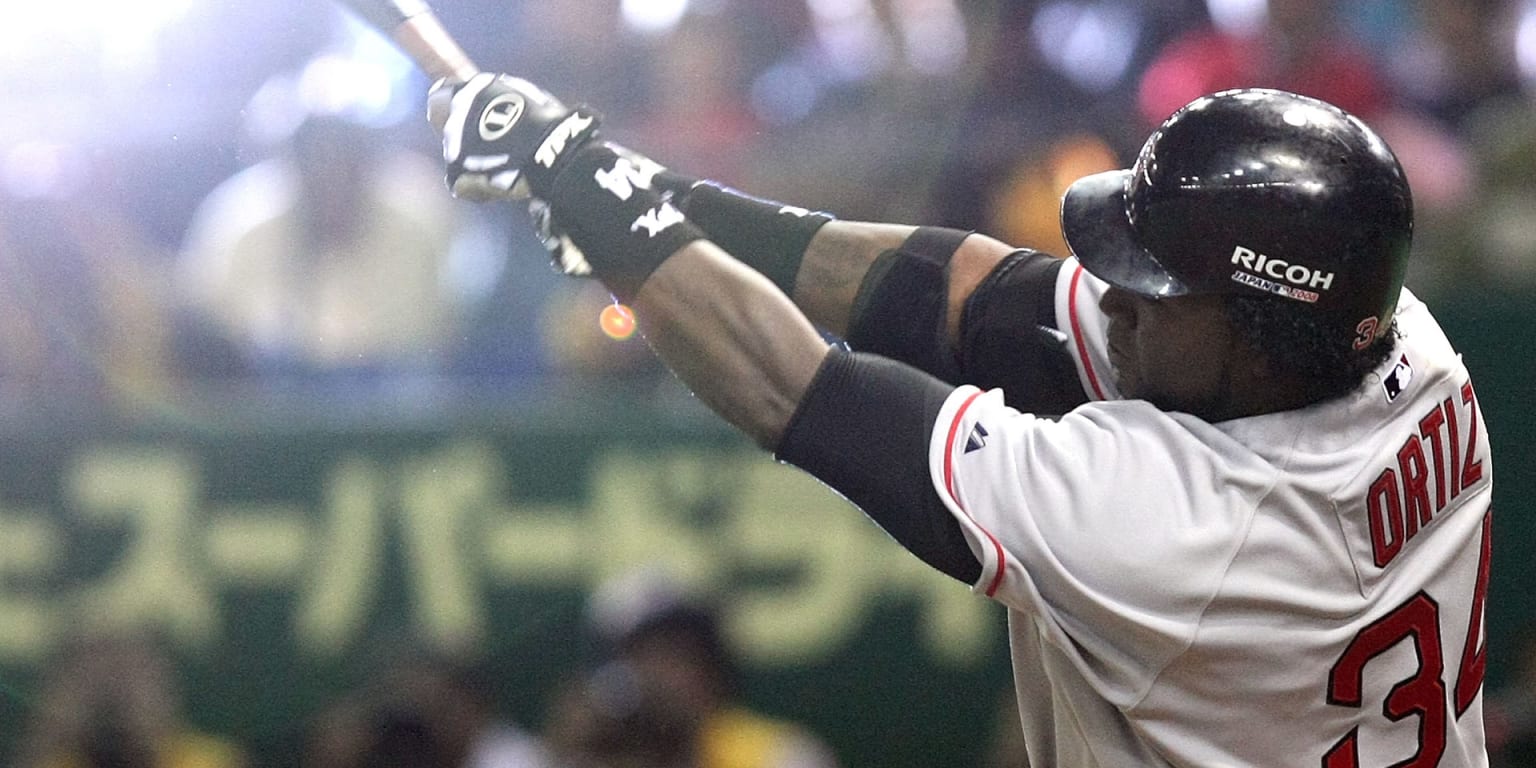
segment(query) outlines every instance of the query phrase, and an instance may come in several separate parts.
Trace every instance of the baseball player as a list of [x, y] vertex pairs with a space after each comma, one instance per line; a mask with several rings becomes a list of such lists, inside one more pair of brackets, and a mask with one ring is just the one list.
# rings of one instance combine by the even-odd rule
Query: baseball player
[[[1424, 304], [1401, 286], [1413, 228], [1410, 193], [1399, 163], [1371, 128], [1329, 104], [1281, 91], [1237, 90], [1202, 97], [1176, 112], [1151, 135], [1131, 168], [1085, 177], [1068, 189], [1060, 214], [1072, 258], [1056, 259], [971, 233], [837, 220], [679, 175], [598, 135], [599, 115], [584, 107], [568, 108], [525, 80], [487, 74], [436, 89], [450, 184], [460, 198], [534, 198], [552, 217], [558, 262], [570, 273], [590, 271], [634, 310], [652, 348], [709, 406], [760, 444], [841, 492], [920, 559], [1007, 607], [1016, 687], [1031, 766], [1483, 766], [1484, 601], [1489, 571], [1492, 461], [1471, 378]], [[829, 346], [817, 326], [849, 341]]]

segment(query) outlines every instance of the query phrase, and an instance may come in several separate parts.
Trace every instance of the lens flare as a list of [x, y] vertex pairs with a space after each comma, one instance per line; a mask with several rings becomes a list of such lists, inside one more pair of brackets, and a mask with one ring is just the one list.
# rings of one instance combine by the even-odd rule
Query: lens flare
[[630, 338], [636, 330], [636, 321], [632, 310], [624, 304], [611, 304], [604, 307], [600, 314], [600, 326], [605, 334], [612, 339], [621, 341]]

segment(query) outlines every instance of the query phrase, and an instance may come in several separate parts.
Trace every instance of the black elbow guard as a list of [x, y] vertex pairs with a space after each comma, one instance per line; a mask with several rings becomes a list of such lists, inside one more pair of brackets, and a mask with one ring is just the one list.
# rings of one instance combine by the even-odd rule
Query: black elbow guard
[[1087, 400], [1067, 345], [1068, 336], [1058, 330], [1055, 315], [1055, 284], [1063, 262], [1052, 256], [1023, 248], [1003, 260], [973, 292], [963, 308], [959, 357], [962, 381], [985, 389], [1002, 388], [1007, 404], [1021, 411], [1049, 415], [1061, 415]]
[[851, 311], [847, 341], [856, 350], [874, 353], [907, 363], [948, 382], [961, 383], [959, 367], [946, 339], [947, 298], [948, 292], [947, 269], [952, 256], [970, 231], [922, 226], [898, 248], [885, 252], [878, 257], [863, 280]]

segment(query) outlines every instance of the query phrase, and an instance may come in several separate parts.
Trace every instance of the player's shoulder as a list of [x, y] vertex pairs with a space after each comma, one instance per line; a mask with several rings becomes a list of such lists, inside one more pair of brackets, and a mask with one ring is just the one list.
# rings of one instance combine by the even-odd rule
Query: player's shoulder
[[[983, 391], [971, 386], [956, 390], [942, 409], [938, 427], [949, 437], [949, 450], [968, 452], [989, 438], [1011, 445], [1014, 457], [1073, 466], [1096, 465], [1097, 470], [1111, 469], [1118, 464], [1163, 466], [1176, 473], [1178, 467], [1193, 462], [1229, 467], [1260, 463], [1258, 457], [1218, 426], [1188, 414], [1162, 410], [1144, 400], [1120, 399], [1087, 402], [1059, 416], [1048, 417], [1019, 412], [1005, 403], [999, 390]], [[1146, 462], [1148, 456], [1168, 457], [1167, 462]]]
[[1398, 338], [1400, 342], [1421, 349], [1421, 354], [1454, 354], [1450, 343], [1434, 316], [1431, 307], [1407, 288], [1403, 288], [1400, 295], [1395, 316]]
[[1194, 453], [1221, 459], [1223, 463], [1239, 463], [1249, 454], [1241, 443], [1219, 423], [1213, 423], [1186, 413], [1164, 410], [1142, 399], [1112, 399], [1085, 403], [1054, 422], [1056, 428], [1095, 435], [1118, 442], [1139, 452], [1155, 448], [1170, 452], [1170, 457], [1177, 461], [1180, 453], [1187, 457]]
[[1431, 388], [1431, 383], [1467, 377], [1464, 363], [1426, 303], [1405, 288], [1401, 293], [1395, 318], [1394, 347], [1387, 360], [1376, 370], [1366, 376], [1357, 394], [1382, 395], [1390, 405], [1411, 400], [1411, 396]]

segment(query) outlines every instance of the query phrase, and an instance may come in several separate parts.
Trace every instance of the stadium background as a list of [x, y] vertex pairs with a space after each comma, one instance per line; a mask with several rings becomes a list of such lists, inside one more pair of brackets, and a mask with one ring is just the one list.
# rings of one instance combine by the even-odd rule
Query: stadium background
[[[722, 595], [751, 705], [802, 721], [823, 735], [847, 766], [984, 765], [1009, 683], [1001, 612], [920, 567], [837, 498], [720, 427], [629, 340], [602, 338], [594, 300], [553, 276], [519, 211], [482, 208], [467, 226], [479, 234], [452, 272], [461, 307], [451, 349], [427, 364], [230, 375], [178, 340], [179, 299], [171, 284], [197, 207], [222, 181], [277, 151], [303, 114], [328, 113], [369, 129], [376, 145], [429, 158], [437, 152], [419, 109], [427, 83], [382, 41], [321, 0], [229, 2], [61, 0], [10, 9], [0, 38], [0, 510], [0, 748], [11, 751], [34, 716], [45, 668], [74, 635], [143, 628], [167, 644], [192, 724], [243, 745], [255, 765], [295, 766], [304, 728], [328, 700], [365, 678], [379, 657], [408, 644], [469, 653], [481, 667], [505, 718], [536, 729], [558, 682], [587, 662], [585, 601], [602, 582], [650, 565]], [[1077, 174], [1127, 162], [1154, 119], [1203, 83], [1289, 85], [1347, 104], [1382, 128], [1409, 168], [1419, 213], [1418, 250], [1409, 285], [1428, 298], [1473, 371], [1497, 458], [1495, 565], [1488, 617], [1489, 691], [1519, 688], [1531, 617], [1533, 368], [1529, 335], [1536, 323], [1536, 116], [1527, 89], [1536, 70], [1536, 6], [1523, 2], [1224, 0], [885, 0], [522, 0], [439, 0], [439, 14], [483, 67], [523, 74], [570, 101], [587, 101], [607, 114], [610, 134], [682, 169], [844, 217], [938, 223], [977, 229], [1056, 252], [1055, 195]], [[1303, 35], [1321, 62], [1350, 62], [1306, 79]], [[1289, 64], [1262, 64], [1269, 46], [1287, 47]], [[1250, 65], [1255, 83], [1219, 82]]]

